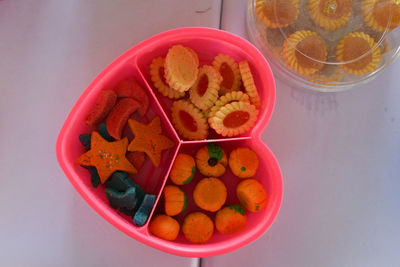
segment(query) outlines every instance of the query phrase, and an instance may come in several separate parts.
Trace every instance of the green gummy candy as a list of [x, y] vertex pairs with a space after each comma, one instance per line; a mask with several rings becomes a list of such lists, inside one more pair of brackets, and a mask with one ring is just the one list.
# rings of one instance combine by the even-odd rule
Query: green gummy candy
[[112, 175], [105, 183], [105, 187], [108, 188], [112, 188], [119, 191], [125, 191], [129, 188], [132, 187], [128, 181], [129, 180], [131, 180], [127, 177], [127, 173], [122, 171], [117, 171], [112, 174]]
[[110, 188], [106, 188], [105, 192], [112, 208], [116, 209], [117, 208], [125, 208], [131, 210], [135, 208], [137, 204], [136, 191], [137, 190], [133, 187], [126, 190], [126, 191], [122, 193], [117, 191], [117, 190]]
[[141, 205], [142, 201], [143, 201], [145, 196], [145, 192], [140, 186], [135, 183], [128, 177], [127, 179], [128, 179], [131, 186], [136, 188], [136, 193], [138, 204], [139, 205]]
[[91, 183], [94, 188], [98, 188], [97, 187], [100, 183], [100, 178], [96, 168], [92, 166], [86, 166], [80, 165], [89, 171], [91, 175]]
[[155, 195], [147, 194], [146, 194], [143, 201], [138, 210], [134, 216], [133, 220], [135, 225], [139, 226], [143, 226], [146, 222], [150, 214], [155, 202], [156, 197]]
[[106, 140], [110, 142], [114, 141], [116, 140], [112, 137], [110, 135], [107, 130], [106, 125], [107, 124], [103, 123], [99, 125], [98, 129], [98, 133]]
[[127, 173], [122, 171], [117, 171], [113, 173], [113, 174], [105, 183], [105, 187], [114, 189], [118, 191], [123, 192], [130, 188], [134, 187], [136, 190], [136, 194], [138, 205], [142, 203], [145, 193], [143, 189], [129, 178]]
[[91, 134], [81, 134], [80, 136], [79, 134], [79, 139], [82, 145], [86, 147], [85, 148], [86, 150], [90, 150], [91, 142]]

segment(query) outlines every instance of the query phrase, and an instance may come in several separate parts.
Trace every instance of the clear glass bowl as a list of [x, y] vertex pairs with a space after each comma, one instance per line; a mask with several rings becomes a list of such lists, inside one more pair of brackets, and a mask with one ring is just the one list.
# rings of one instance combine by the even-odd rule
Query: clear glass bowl
[[324, 92], [342, 91], [364, 83], [372, 79], [400, 55], [400, 20], [400, 0], [248, 0], [247, 17], [247, 28], [251, 40], [260, 50], [271, 64], [275, 74], [280, 78], [291, 85]]

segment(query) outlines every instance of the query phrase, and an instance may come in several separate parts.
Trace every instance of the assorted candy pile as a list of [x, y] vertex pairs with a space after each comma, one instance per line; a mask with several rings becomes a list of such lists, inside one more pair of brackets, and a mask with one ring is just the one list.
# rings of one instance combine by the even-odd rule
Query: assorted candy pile
[[[150, 123], [146, 124], [130, 118], [137, 111], [140, 120], [144, 120], [149, 104], [148, 96], [143, 89], [133, 80], [127, 80], [118, 84], [114, 90], [102, 90], [99, 94], [94, 106], [87, 115], [85, 120], [86, 124], [94, 128], [98, 125], [97, 130], [79, 136], [79, 139], [86, 150], [75, 162], [88, 169], [91, 175], [91, 183], [96, 188], [100, 183], [105, 185], [105, 192], [111, 207], [133, 217], [134, 224], [138, 226], [144, 225], [155, 203], [156, 196], [147, 193], [131, 179], [132, 175], [138, 174], [148, 156], [155, 167], [159, 167], [162, 151], [172, 148], [175, 144], [174, 142], [162, 134], [161, 122], [159, 117], [154, 117]], [[134, 137], [131, 141], [124, 134], [124, 128], [128, 125]]]
[[165, 57], [154, 58], [150, 66], [150, 74], [154, 87], [164, 96], [174, 100], [171, 107], [171, 114], [172, 122], [181, 137], [190, 140], [199, 140], [208, 138], [210, 126], [218, 134], [225, 137], [238, 136], [250, 130], [256, 122], [260, 103], [260, 98], [248, 63], [245, 59], [238, 64], [230, 55], [218, 54], [210, 64], [200, 66], [198, 55], [193, 49], [180, 45], [173, 45], [168, 51]]
[[[171, 241], [177, 238], [181, 229], [186, 239], [193, 243], [205, 243], [214, 235], [214, 224], [218, 232], [222, 234], [233, 234], [245, 228], [247, 223], [247, 216], [245, 210], [252, 212], [257, 212], [263, 209], [267, 202], [266, 192], [262, 184], [255, 179], [259, 163], [258, 157], [254, 151], [246, 147], [238, 147], [231, 152], [228, 158], [221, 146], [209, 143], [198, 150], [194, 156], [183, 153], [178, 154], [172, 167], [169, 178], [172, 183], [166, 186], [163, 191], [163, 213], [156, 215], [150, 222], [149, 229], [152, 234], [160, 238]], [[182, 227], [174, 217], [185, 211], [189, 197], [181, 187], [192, 182], [197, 169], [204, 178], [197, 181], [191, 197], [198, 209], [189, 213], [184, 217]], [[237, 177], [243, 180], [236, 186], [236, 198], [239, 204], [225, 205], [227, 198], [228, 190], [221, 178], [225, 173], [229, 165], [231, 172]], [[202, 211], [212, 212], [214, 220]]]
[[[213, 235], [215, 227], [221, 234], [232, 234], [245, 228], [247, 223], [246, 211], [257, 212], [265, 207], [267, 199], [265, 188], [254, 178], [258, 168], [259, 160], [254, 151], [246, 147], [240, 147], [233, 150], [228, 157], [218, 144], [209, 143], [199, 149], [194, 156], [182, 153], [177, 154], [169, 175], [170, 183], [163, 188], [161, 202], [163, 213], [153, 217], [149, 225], [149, 231], [155, 236], [168, 240], [175, 240], [181, 231], [187, 240], [194, 243], [206, 243]], [[91, 175], [91, 183], [96, 188], [101, 184], [111, 207], [133, 218], [133, 223], [138, 226], [145, 225], [155, 204], [156, 195], [147, 193], [134, 178], [141, 177], [149, 179], [147, 170], [139, 174], [148, 157], [154, 167], [159, 169], [163, 152], [176, 144], [162, 133], [160, 117], [156, 116], [150, 120], [146, 115], [149, 105], [149, 99], [143, 88], [133, 80], [121, 81], [113, 90], [101, 90], [93, 107], [86, 116], [85, 123], [95, 129], [78, 137], [86, 151], [77, 158], [76, 163], [87, 169]], [[223, 136], [237, 136], [249, 131], [254, 125], [257, 119], [260, 100], [247, 60], [237, 63], [228, 55], [218, 54], [209, 65], [199, 66], [199, 58], [195, 51], [181, 45], [173, 45], [168, 51], [165, 58], [160, 57], [153, 60], [150, 67], [151, 80], [162, 95], [175, 100], [171, 105], [171, 118], [176, 130], [183, 138], [192, 140], [208, 138], [210, 127]], [[229, 167], [235, 177], [243, 179], [236, 187], [236, 204], [226, 205], [228, 190], [221, 178]], [[192, 195], [187, 195], [181, 186], [191, 183], [197, 171], [204, 177], [197, 182]], [[185, 216], [181, 226], [176, 217], [187, 208], [188, 198], [200, 209], [191, 211]], [[164, 177], [156, 177], [160, 180]]]

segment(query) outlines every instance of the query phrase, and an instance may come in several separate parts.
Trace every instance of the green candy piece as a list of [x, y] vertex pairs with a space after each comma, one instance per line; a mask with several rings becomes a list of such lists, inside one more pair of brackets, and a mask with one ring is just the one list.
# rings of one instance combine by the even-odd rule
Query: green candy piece
[[143, 201], [138, 210], [134, 216], [133, 220], [135, 225], [139, 226], [143, 226], [146, 222], [150, 214], [155, 202], [156, 197], [155, 195], [147, 194], [146, 194]]
[[106, 125], [107, 124], [103, 123], [99, 125], [98, 129], [98, 133], [106, 140], [110, 142], [114, 141], [116, 140], [112, 137], [110, 135], [107, 130]]
[[120, 208], [125, 208], [129, 210], [133, 210], [136, 206], [137, 205], [136, 190], [134, 187], [128, 189], [123, 193], [111, 188], [106, 188], [105, 191], [111, 207], [115, 209]]
[[117, 171], [112, 174], [112, 175], [105, 183], [105, 187], [107, 188], [111, 188], [120, 191], [120, 192], [125, 191], [129, 188], [132, 187], [128, 180], [130, 180], [128, 177], [126, 172], [121, 171]]
[[91, 142], [91, 134], [81, 134], [80, 136], [79, 134], [79, 139], [82, 145], [86, 147], [85, 148], [87, 151], [90, 150]]
[[80, 165], [89, 171], [91, 175], [91, 183], [94, 188], [98, 188], [96, 187], [101, 183], [100, 178], [96, 168], [92, 166], [86, 166]]
[[135, 183], [128, 177], [129, 178], [127, 178], [130, 185], [136, 189], [136, 194], [139, 207], [140, 206], [144, 199], [146, 193], [145, 192], [140, 186]]
[[113, 173], [113, 174], [105, 183], [105, 187], [114, 189], [118, 191], [123, 192], [130, 188], [134, 187], [136, 190], [136, 194], [138, 205], [139, 206], [142, 202], [144, 198], [145, 194], [144, 190], [138, 185], [132, 181], [133, 180], [129, 178], [127, 173], [122, 171], [117, 171]]

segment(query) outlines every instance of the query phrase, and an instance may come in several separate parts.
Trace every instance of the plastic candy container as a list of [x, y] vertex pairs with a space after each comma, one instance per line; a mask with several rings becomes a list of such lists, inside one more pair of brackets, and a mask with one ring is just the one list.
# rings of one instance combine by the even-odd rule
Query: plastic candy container
[[[257, 239], [270, 227], [278, 213], [281, 204], [283, 192], [282, 176], [278, 163], [270, 149], [261, 141], [260, 136], [267, 125], [273, 111], [275, 99], [275, 87], [273, 75], [265, 58], [251, 43], [237, 36], [220, 30], [204, 28], [181, 28], [162, 33], [143, 41], [120, 56], [101, 72], [81, 95], [68, 116], [60, 132], [57, 142], [57, 158], [66, 175], [76, 189], [92, 208], [113, 225], [126, 234], [145, 244], [172, 254], [191, 257], [209, 257], [233, 251]], [[147, 159], [136, 174], [129, 175], [136, 185], [155, 198], [155, 203], [146, 222], [140, 227], [133, 223], [132, 218], [111, 207], [107, 196], [111, 199], [120, 195], [107, 188], [108, 195], [104, 194], [105, 184], [96, 184], [96, 188], [92, 186], [90, 173], [75, 162], [86, 151], [78, 139], [79, 135], [93, 131], [85, 122], [86, 115], [92, 109], [98, 98], [100, 93], [107, 89], [113, 90], [121, 81], [134, 79], [140, 87], [144, 88], [149, 99], [148, 111], [142, 113], [140, 118], [144, 126], [153, 123], [155, 117], [161, 126], [163, 135], [175, 144], [162, 152], [161, 157], [156, 161]], [[259, 96], [255, 105], [258, 111], [257, 119], [249, 131], [229, 138], [211, 131], [205, 139], [197, 140], [187, 140], [177, 131], [172, 122], [171, 106], [174, 100], [167, 97], [184, 99], [179, 101], [189, 101], [189, 92], [173, 92], [167, 88], [158, 91], [151, 79], [150, 68], [153, 60], [165, 56], [171, 47], [181, 45], [189, 49], [176, 47], [176, 51], [185, 53], [186, 63], [199, 66], [210, 65], [216, 55], [225, 54], [233, 58], [236, 62], [247, 61]], [[187, 229], [189, 225], [183, 226], [184, 215], [201, 211], [193, 201], [192, 196], [195, 185], [204, 177], [194, 167], [195, 161], [189, 157], [177, 170], [182, 177], [176, 176], [174, 181], [180, 189], [169, 192], [168, 201], [181, 201], [179, 208], [174, 202], [169, 206], [174, 212], [168, 212], [174, 218], [159, 214], [165, 207], [165, 187], [171, 185], [170, 172], [177, 155], [183, 153], [194, 157], [196, 151], [210, 143], [223, 147], [227, 157], [236, 147], [249, 147], [259, 156], [258, 170], [253, 177], [265, 188], [267, 203], [259, 212], [247, 213], [247, 224], [239, 232], [232, 234], [222, 234], [216, 230], [209, 240], [203, 244], [194, 244], [185, 239], [182, 231]], [[225, 184], [227, 193], [225, 205], [237, 205], [236, 196], [236, 187], [243, 180], [235, 176], [225, 162], [226, 171], [219, 179]], [[242, 100], [241, 105], [250, 105], [251, 98], [242, 96], [244, 93], [235, 93], [233, 97], [235, 101]], [[186, 81], [173, 73], [169, 78], [181, 84], [182, 91], [188, 89], [184, 86]], [[125, 129], [121, 134], [131, 141], [139, 132], [134, 136]], [[150, 227], [155, 232], [160, 232], [163, 239], [151, 234]], [[213, 72], [208, 72], [210, 79], [214, 79]], [[165, 233], [165, 225], [172, 231]], [[178, 58], [173, 58], [169, 63], [173, 64]], [[221, 79], [216, 76], [215, 82], [220, 83]], [[208, 215], [213, 222], [215, 215]], [[163, 64], [161, 59], [154, 64]], [[130, 122], [132, 130], [134, 125]]]
[[377, 74], [397, 58], [400, 52], [400, 1], [396, 0], [248, 0], [247, 19], [248, 32], [252, 41], [262, 52], [272, 65], [277, 75], [292, 85], [324, 92], [328, 92], [345, 90], [371, 80]]

